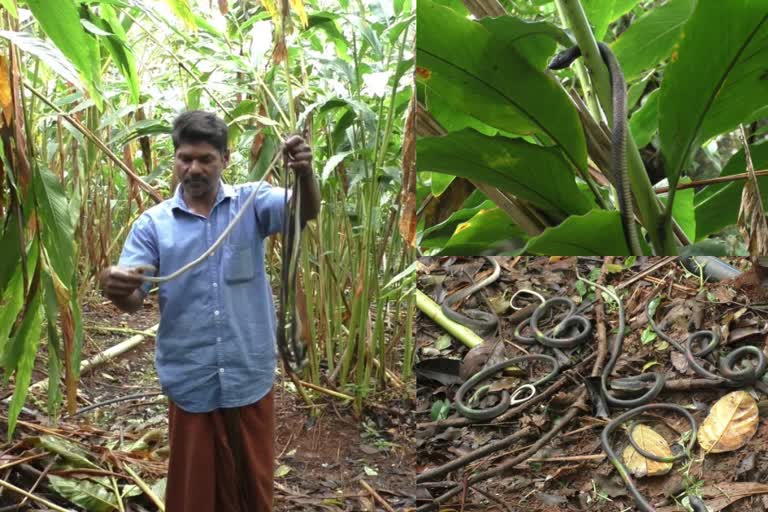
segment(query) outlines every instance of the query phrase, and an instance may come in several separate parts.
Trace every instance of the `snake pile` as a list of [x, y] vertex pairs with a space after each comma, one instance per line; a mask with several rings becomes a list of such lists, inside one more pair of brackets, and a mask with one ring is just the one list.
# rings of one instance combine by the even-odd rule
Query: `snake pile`
[[[653, 402], [665, 386], [664, 374], [652, 372], [611, 380], [611, 375], [622, 352], [626, 328], [625, 311], [621, 300], [613, 290], [580, 276], [579, 279], [601, 291], [617, 304], [618, 326], [609, 346], [609, 358], [600, 376], [600, 395], [611, 408], [630, 409], [609, 422], [601, 433], [601, 444], [610, 461], [614, 465], [642, 512], [654, 512], [654, 508], [640, 493], [625, 466], [617, 456], [611, 444], [611, 436], [624, 423], [652, 410], [666, 410], [683, 416], [691, 426], [691, 434], [685, 451], [664, 459], [648, 452], [638, 445], [632, 435], [635, 426], [630, 427], [629, 442], [643, 457], [660, 462], [674, 462], [688, 457], [696, 440], [697, 424], [690, 412], [678, 405]], [[536, 387], [552, 380], [559, 374], [562, 366], [555, 357], [545, 354], [532, 354], [512, 358], [490, 366], [477, 373], [462, 384], [455, 396], [455, 407], [460, 414], [473, 421], [489, 421], [504, 413], [514, 403], [525, 401], [535, 395]], [[717, 375], [706, 369], [697, 359], [709, 355], [718, 347], [719, 337], [714, 330], [702, 330], [691, 333], [683, 345], [665, 334], [654, 321], [649, 302], [646, 314], [651, 328], [677, 350], [684, 354], [690, 366], [697, 374], [717, 384], [733, 387], [756, 383], [766, 372], [766, 356], [755, 346], [746, 346], [735, 349], [719, 361]], [[556, 351], [580, 347], [588, 340], [592, 332], [591, 322], [579, 313], [576, 304], [568, 297], [553, 297], [541, 302], [533, 311], [530, 317], [521, 321], [514, 330], [517, 343]], [[512, 395], [506, 390], [501, 390], [498, 404], [485, 408], [474, 408], [472, 403], [489, 394], [489, 385], [479, 387], [469, 404], [465, 400], [469, 391], [503, 370], [529, 362], [545, 362], [552, 369], [533, 382], [522, 386]], [[494, 262], [494, 274], [461, 292], [461, 297], [451, 302], [458, 302], [497, 279], [498, 264], [491, 258], [487, 258]], [[694, 512], [706, 512], [706, 506], [700, 497], [690, 494], [689, 502]], [[642, 392], [639, 396], [631, 398], [619, 398], [611, 390]], [[744, 368], [736, 368], [749, 355], [756, 357], [756, 362]], [[547, 329], [543, 327], [545, 319], [554, 319], [554, 326]], [[529, 393], [522, 399], [514, 400], [523, 391]], [[466, 319], [464, 315], [456, 313], [453, 318]], [[699, 347], [701, 341], [705, 341], [707, 346]], [[532, 331], [532, 335], [523, 334], [527, 330]]]

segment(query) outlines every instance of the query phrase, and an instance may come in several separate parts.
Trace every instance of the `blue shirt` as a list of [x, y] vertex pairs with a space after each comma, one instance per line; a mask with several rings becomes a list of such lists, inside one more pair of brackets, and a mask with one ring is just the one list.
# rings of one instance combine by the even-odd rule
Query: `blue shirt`
[[[265, 182], [249, 209], [221, 246], [204, 262], [173, 280], [159, 285], [160, 324], [156, 338], [155, 363], [163, 391], [177, 405], [188, 412], [199, 413], [225, 407], [239, 407], [257, 401], [268, 393], [272, 386], [276, 365], [275, 326], [276, 319], [272, 295], [264, 264], [264, 239], [280, 231], [284, 221], [284, 189], [271, 186]], [[158, 269], [158, 275], [168, 275], [199, 256], [208, 249], [232, 220], [257, 184], [253, 183], [232, 186], [221, 183], [214, 205], [208, 219], [192, 212], [185, 203], [179, 185], [173, 197], [145, 211], [134, 223], [125, 243], [119, 262], [120, 266], [131, 267], [149, 263]], [[142, 289], [146, 293], [151, 286], [147, 283]]]

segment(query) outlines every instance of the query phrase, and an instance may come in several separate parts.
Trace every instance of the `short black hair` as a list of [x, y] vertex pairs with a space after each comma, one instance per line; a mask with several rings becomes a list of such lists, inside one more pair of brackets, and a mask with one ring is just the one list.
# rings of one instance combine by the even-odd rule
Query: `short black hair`
[[172, 138], [175, 152], [181, 144], [193, 144], [201, 142], [206, 142], [210, 144], [219, 151], [222, 155], [226, 153], [228, 142], [228, 128], [225, 122], [213, 113], [200, 110], [184, 112], [175, 118], [173, 123]]

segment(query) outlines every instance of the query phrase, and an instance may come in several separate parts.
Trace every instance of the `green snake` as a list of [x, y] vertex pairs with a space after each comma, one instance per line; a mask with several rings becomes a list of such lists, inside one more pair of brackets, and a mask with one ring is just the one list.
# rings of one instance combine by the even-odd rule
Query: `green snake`
[[[629, 435], [630, 443], [640, 455], [649, 459], [661, 462], [674, 462], [688, 456], [697, 438], [697, 424], [690, 412], [678, 405], [672, 404], [653, 403], [640, 406], [625, 412], [608, 423], [601, 434], [601, 443], [605, 452], [634, 498], [638, 509], [642, 512], [655, 512], [656, 510], [643, 496], [636, 487], [626, 467], [621, 461], [613, 449], [610, 440], [612, 433], [616, 431], [621, 424], [652, 409], [661, 409], [675, 412], [685, 417], [691, 427], [691, 433], [685, 451], [671, 457], [660, 457], [645, 450], [636, 443], [633, 436], [634, 426], [630, 430]], [[689, 502], [694, 512], [707, 512], [707, 508], [703, 501], [697, 496], [688, 494]]]
[[[536, 342], [551, 348], [568, 349], [579, 345], [586, 341], [592, 330], [592, 325], [586, 318], [576, 313], [576, 304], [570, 299], [566, 297], [552, 297], [539, 305], [534, 311], [530, 318], [521, 322], [516, 328], [514, 334], [516, 340], [529, 346]], [[567, 312], [557, 325], [548, 333], [542, 331], [539, 326], [539, 322], [546, 313], [558, 306], [567, 306]], [[558, 337], [564, 332], [568, 332], [572, 327], [577, 327], [576, 334], [564, 338]], [[522, 331], [528, 324], [534, 332], [534, 336], [524, 336]]]
[[[488, 421], [504, 413], [510, 406], [513, 400], [518, 403], [532, 398], [535, 394], [537, 386], [554, 378], [558, 373], [560, 368], [556, 359], [548, 355], [538, 354], [540, 355], [531, 355], [521, 356], [506, 360], [491, 366], [475, 374], [461, 385], [455, 396], [455, 406], [458, 412], [467, 418], [474, 421]], [[469, 390], [498, 372], [522, 362], [523, 361], [545, 361], [552, 365], [552, 370], [532, 383], [520, 387], [511, 397], [507, 390], [503, 390], [498, 404], [490, 408], [476, 409], [463, 401]], [[476, 394], [477, 399], [488, 394], [488, 385], [480, 388]], [[530, 394], [521, 399], [516, 397], [525, 389], [529, 390]]]
[[[639, 255], [643, 254], [633, 216], [633, 198], [628, 174], [626, 154], [628, 129], [627, 124], [627, 99], [626, 84], [623, 73], [615, 56], [608, 46], [601, 42], [597, 43], [602, 58], [608, 69], [611, 81], [612, 104], [613, 118], [611, 134], [611, 167], [617, 194], [622, 224], [627, 245], [632, 255]], [[582, 54], [579, 46], [574, 46], [557, 54], [547, 67], [554, 70], [567, 68]]]
[[476, 319], [460, 313], [452, 309], [453, 305], [458, 303], [481, 289], [486, 287], [494, 282], [499, 278], [501, 271], [500, 265], [495, 258], [489, 257], [484, 257], [493, 267], [493, 272], [487, 277], [482, 280], [477, 282], [447, 298], [443, 302], [441, 307], [444, 315], [455, 322], [466, 326], [470, 328], [480, 335], [488, 334], [494, 330], [498, 324], [498, 319], [495, 314], [490, 313], [478, 310], [471, 310]]
[[[654, 320], [651, 310], [651, 300], [646, 309], [646, 315], [649, 323], [654, 332], [680, 352], [684, 354], [689, 365], [697, 374], [707, 379], [730, 386], [739, 386], [756, 382], [765, 373], [768, 366], [768, 362], [762, 350], [754, 346], [744, 346], [731, 351], [727, 356], [720, 358], [718, 363], [719, 375], [708, 371], [696, 359], [706, 356], [715, 350], [719, 344], [720, 338], [715, 330], [701, 330], [690, 333], [684, 345], [673, 339], [660, 328]], [[740, 370], [735, 369], [737, 363], [744, 359], [748, 355], [754, 355], [758, 361], [750, 367]], [[694, 353], [693, 345], [703, 339], [707, 344]]]
[[[468, 419], [475, 421], [488, 421], [504, 413], [513, 402], [519, 403], [533, 397], [537, 386], [553, 379], [560, 372], [560, 365], [557, 359], [549, 355], [535, 354], [506, 360], [483, 370], [474, 375], [463, 384], [456, 393], [455, 406], [458, 412]], [[576, 304], [566, 297], [554, 297], [541, 303], [533, 312], [532, 316], [518, 325], [515, 332], [516, 339], [525, 344], [532, 344], [538, 342], [545, 346], [557, 349], [572, 348], [586, 341], [591, 332], [591, 323], [584, 317], [576, 314]], [[468, 391], [498, 372], [523, 361], [545, 361], [551, 365], [551, 371], [531, 384], [519, 387], [511, 397], [508, 391], [502, 391], [499, 403], [489, 408], [476, 409], [464, 401]], [[560, 305], [565, 305], [568, 309], [565, 315], [548, 334], [541, 331], [538, 323], [545, 314]], [[534, 331], [534, 337], [527, 337], [521, 334], [522, 328], [529, 323]], [[479, 387], [473, 399], [476, 400], [488, 394], [488, 386]], [[569, 337], [559, 338], [560, 333], [568, 331], [574, 327], [578, 327], [577, 333]], [[521, 391], [527, 389], [532, 392], [523, 399], [517, 398]]]

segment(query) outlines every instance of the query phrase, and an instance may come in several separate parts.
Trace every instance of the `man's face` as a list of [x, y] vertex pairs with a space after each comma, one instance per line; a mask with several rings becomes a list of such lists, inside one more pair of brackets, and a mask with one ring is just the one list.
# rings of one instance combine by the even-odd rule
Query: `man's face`
[[178, 181], [183, 187], [184, 196], [200, 199], [215, 194], [222, 171], [227, 165], [229, 161], [229, 152], [221, 153], [213, 146], [205, 141], [191, 144], [180, 144], [175, 153], [174, 168]]

